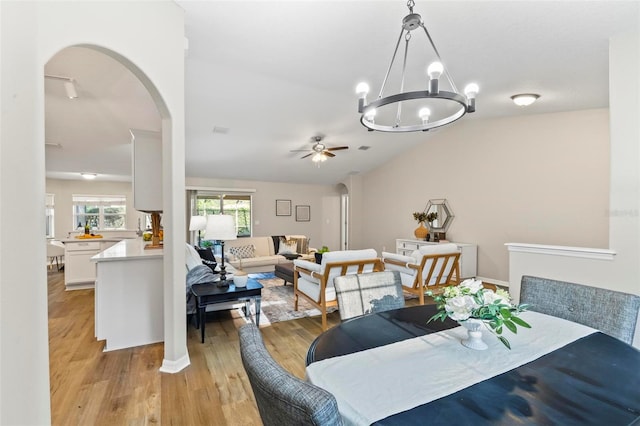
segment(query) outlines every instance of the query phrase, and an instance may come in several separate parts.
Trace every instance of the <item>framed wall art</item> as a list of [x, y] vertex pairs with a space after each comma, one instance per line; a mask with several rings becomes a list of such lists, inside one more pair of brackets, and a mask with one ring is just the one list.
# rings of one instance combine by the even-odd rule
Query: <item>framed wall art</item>
[[279, 201], [277, 198], [276, 203], [276, 216], [290, 216], [292, 215], [291, 206], [291, 200], [284, 200], [280, 199]]
[[296, 221], [301, 222], [306, 222], [310, 221], [310, 206], [308, 205], [297, 205], [296, 208]]

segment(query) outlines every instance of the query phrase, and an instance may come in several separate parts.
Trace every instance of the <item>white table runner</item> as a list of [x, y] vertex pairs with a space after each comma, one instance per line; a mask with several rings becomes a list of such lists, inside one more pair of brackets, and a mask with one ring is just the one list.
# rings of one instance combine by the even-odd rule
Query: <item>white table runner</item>
[[343, 419], [347, 425], [367, 425], [396, 413], [407, 410], [445, 396], [528, 363], [571, 342], [595, 332], [592, 328], [554, 317], [534, 312], [523, 312], [520, 317], [532, 325], [531, 329], [518, 328], [517, 335], [506, 330], [502, 333], [510, 341], [512, 349], [508, 350], [489, 330], [483, 330], [483, 339], [490, 347], [482, 352], [461, 346], [461, 340], [467, 336], [466, 329], [459, 327], [343, 356], [326, 359], [309, 365], [306, 370], [308, 381], [331, 392], [336, 398]]

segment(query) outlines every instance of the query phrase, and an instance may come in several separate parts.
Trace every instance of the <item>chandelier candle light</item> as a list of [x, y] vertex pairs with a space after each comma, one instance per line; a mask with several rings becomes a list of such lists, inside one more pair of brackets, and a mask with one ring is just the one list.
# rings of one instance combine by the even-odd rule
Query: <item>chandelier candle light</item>
[[[367, 104], [366, 97], [369, 91], [369, 85], [363, 82], [358, 84], [356, 92], [359, 96], [358, 111], [361, 115], [361, 123], [371, 131], [400, 132], [425, 131], [452, 123], [466, 114], [475, 112], [475, 99], [479, 89], [477, 84], [471, 83], [467, 85], [463, 94], [459, 93], [451, 77], [442, 61], [439, 53], [420, 15], [413, 12], [414, 1], [410, 0], [406, 3], [410, 13], [402, 20], [402, 28], [392, 56], [391, 62], [385, 76], [377, 99]], [[420, 86], [425, 90], [411, 91], [404, 92], [409, 43], [412, 38], [412, 30], [422, 28], [434, 53], [436, 60], [427, 67], [428, 80], [421, 76], [421, 81], [427, 80], [427, 84]], [[392, 71], [398, 50], [404, 36], [404, 54], [400, 79], [400, 90], [398, 94], [383, 96], [384, 91]], [[402, 112], [403, 102], [409, 107], [417, 104], [416, 112], [412, 119], [402, 118]], [[442, 74], [446, 77], [452, 91], [440, 90]], [[398, 104], [395, 112], [383, 106]]]

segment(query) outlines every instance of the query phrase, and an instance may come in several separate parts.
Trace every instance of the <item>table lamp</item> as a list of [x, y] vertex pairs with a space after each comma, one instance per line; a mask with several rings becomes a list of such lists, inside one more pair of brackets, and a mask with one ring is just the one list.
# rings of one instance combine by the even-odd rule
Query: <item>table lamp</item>
[[189, 231], [197, 231], [197, 244], [199, 248], [201, 244], [201, 231], [206, 229], [207, 220], [205, 216], [191, 216], [189, 228]]
[[224, 241], [237, 239], [237, 233], [233, 216], [220, 214], [218, 215], [211, 215], [207, 216], [207, 221], [205, 231], [205, 235], [208, 240], [219, 240], [221, 243], [221, 255], [220, 278], [222, 284], [226, 278], [225, 264]]

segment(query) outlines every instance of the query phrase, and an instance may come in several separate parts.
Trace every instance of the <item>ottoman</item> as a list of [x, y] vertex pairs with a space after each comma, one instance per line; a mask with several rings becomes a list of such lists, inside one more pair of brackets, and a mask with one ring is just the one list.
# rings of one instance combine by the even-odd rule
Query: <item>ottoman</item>
[[293, 284], [293, 280], [294, 266], [293, 262], [286, 262], [284, 263], [279, 263], [275, 265], [275, 276], [284, 280], [284, 286], [288, 282]]

